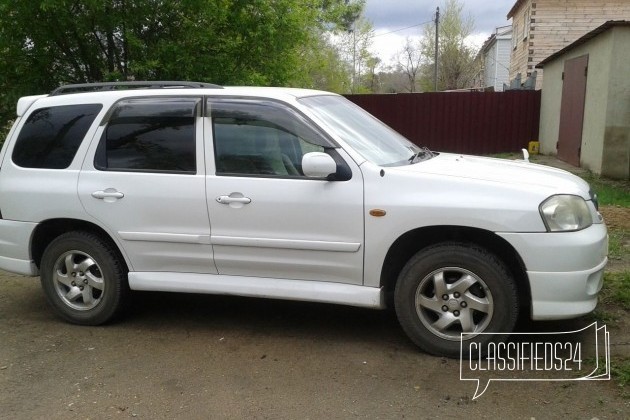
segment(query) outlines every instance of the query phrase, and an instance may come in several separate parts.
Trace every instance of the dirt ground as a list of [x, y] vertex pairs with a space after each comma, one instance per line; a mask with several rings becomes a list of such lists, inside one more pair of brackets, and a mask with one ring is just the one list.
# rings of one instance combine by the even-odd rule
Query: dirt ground
[[606, 224], [609, 229], [619, 229], [630, 230], [630, 208], [617, 206], [601, 206], [600, 211], [604, 218]]
[[620, 256], [611, 257], [607, 266], [607, 270], [611, 272], [630, 271], [630, 208], [615, 206], [601, 206], [600, 211], [609, 230], [610, 231], [615, 230], [619, 234], [623, 232], [621, 243], [622, 251]]
[[[38, 280], [0, 273], [0, 419], [131, 418], [451, 418], [555, 418], [610, 419], [627, 417], [630, 410], [629, 392], [612, 381], [554, 382], [492, 382], [486, 394], [472, 401], [475, 383], [459, 380], [459, 361], [430, 356], [417, 350], [405, 337], [392, 312], [350, 308], [340, 306], [214, 296], [136, 293], [133, 308], [122, 322], [102, 327], [80, 327], [67, 324], [54, 317], [45, 302]], [[558, 323], [537, 323], [521, 327], [528, 331], [573, 330], [592, 323], [591, 317]], [[618, 333], [629, 329], [625, 321], [610, 330], [613, 359], [619, 354], [628, 354], [630, 343], [620, 342]]]

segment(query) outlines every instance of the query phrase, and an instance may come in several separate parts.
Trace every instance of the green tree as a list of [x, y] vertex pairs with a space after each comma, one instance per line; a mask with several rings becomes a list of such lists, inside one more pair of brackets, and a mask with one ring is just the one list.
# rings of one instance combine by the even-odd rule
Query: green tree
[[365, 88], [371, 93], [375, 93], [380, 92], [381, 88], [381, 82], [379, 73], [377, 71], [381, 63], [381, 59], [377, 57], [370, 55], [367, 59], [365, 64], [365, 71], [362, 83]]
[[363, 16], [359, 16], [353, 24], [346, 30], [338, 30], [333, 32], [334, 44], [338, 50], [341, 58], [346, 62], [350, 69], [351, 75], [351, 80], [349, 93], [364, 93], [370, 91], [369, 86], [370, 82], [369, 73], [373, 73], [378, 62], [375, 62], [375, 58], [369, 51], [374, 33], [373, 27], [370, 21]]
[[[471, 35], [474, 28], [474, 20], [471, 14], [464, 15], [464, 5], [458, 0], [447, 0], [440, 16], [439, 28], [438, 81], [438, 90], [451, 90], [471, 87], [474, 76], [477, 72], [477, 64], [475, 63], [476, 49], [465, 42], [466, 38]], [[425, 26], [424, 36], [421, 43], [421, 51], [426, 63], [422, 68], [421, 88], [425, 91], [434, 91], [435, 33], [435, 24]]]
[[306, 88], [317, 89], [341, 93], [350, 92], [352, 72], [349, 64], [343, 60], [338, 49], [330, 40], [326, 33], [322, 33], [320, 36], [316, 36], [312, 44], [304, 48], [300, 59], [299, 68], [293, 82], [294, 85]]
[[321, 48], [322, 33], [328, 30], [348, 28], [361, 13], [364, 0], [190, 0], [186, 1], [168, 0], [0, 0], [0, 51], [4, 57], [0, 62], [0, 116], [4, 121], [13, 112], [17, 96], [47, 92], [62, 84], [69, 83], [121, 80], [194, 80], [225, 84], [287, 85], [300, 81], [305, 83], [305, 60], [312, 49]]

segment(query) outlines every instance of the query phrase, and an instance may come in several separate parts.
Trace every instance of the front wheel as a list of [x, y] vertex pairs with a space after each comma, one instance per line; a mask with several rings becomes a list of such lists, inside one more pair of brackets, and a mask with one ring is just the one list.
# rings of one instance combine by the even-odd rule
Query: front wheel
[[494, 335], [486, 333], [511, 333], [518, 317], [518, 297], [515, 282], [502, 262], [485, 249], [462, 243], [443, 243], [423, 249], [411, 258], [400, 273], [395, 291], [395, 308], [401, 326], [414, 343], [427, 352], [442, 356], [459, 357], [461, 339], [465, 342], [461, 349], [464, 355], [468, 354], [466, 341], [473, 339], [484, 349], [489, 342], [505, 339], [507, 335]]
[[41, 263], [41, 283], [47, 300], [59, 316], [72, 323], [84, 325], [99, 325], [111, 320], [121, 312], [129, 292], [126, 267], [113, 246], [96, 234], [80, 231], [75, 231], [61, 235], [52, 241], [44, 252]]

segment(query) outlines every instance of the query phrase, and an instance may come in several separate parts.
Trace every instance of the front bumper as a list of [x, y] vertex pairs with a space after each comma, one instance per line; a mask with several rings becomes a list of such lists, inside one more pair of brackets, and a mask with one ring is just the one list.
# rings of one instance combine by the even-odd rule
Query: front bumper
[[517, 251], [525, 264], [530, 285], [531, 297], [531, 315], [533, 320], [544, 320], [573, 318], [589, 313], [596, 307], [598, 294], [602, 287], [604, 269], [607, 263], [608, 241], [607, 231], [604, 224], [595, 224], [588, 228], [577, 232], [537, 233], [500, 233], [499, 235], [509, 242]]

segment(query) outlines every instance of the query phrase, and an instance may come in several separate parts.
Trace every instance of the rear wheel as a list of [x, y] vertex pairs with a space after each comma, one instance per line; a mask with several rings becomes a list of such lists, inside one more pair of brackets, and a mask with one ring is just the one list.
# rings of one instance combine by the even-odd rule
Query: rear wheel
[[99, 325], [111, 320], [121, 312], [129, 292], [126, 266], [112, 245], [96, 234], [80, 231], [65, 233], [53, 240], [44, 252], [41, 264], [41, 283], [48, 301], [58, 315], [69, 322], [85, 325]]
[[502, 262], [486, 250], [470, 244], [456, 243], [443, 243], [423, 249], [410, 259], [399, 276], [395, 291], [395, 307], [400, 324], [414, 343], [429, 353], [452, 357], [460, 357], [460, 340], [465, 340], [461, 350], [467, 356], [469, 347], [465, 342], [473, 339], [481, 345], [473, 347], [483, 353], [490, 341], [500, 341], [508, 335], [495, 335], [486, 333], [512, 333], [518, 314], [518, 300], [515, 282]]

